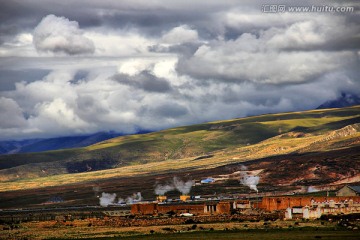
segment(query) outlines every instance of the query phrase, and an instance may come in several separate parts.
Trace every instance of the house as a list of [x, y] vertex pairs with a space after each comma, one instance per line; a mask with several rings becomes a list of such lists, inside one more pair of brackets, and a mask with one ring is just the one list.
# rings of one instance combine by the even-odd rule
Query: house
[[360, 196], [360, 186], [353, 186], [345, 185], [345, 186], [338, 190], [336, 193], [337, 196]]
[[205, 184], [215, 182], [215, 179], [213, 178], [207, 178], [202, 180], [201, 179], [201, 184]]

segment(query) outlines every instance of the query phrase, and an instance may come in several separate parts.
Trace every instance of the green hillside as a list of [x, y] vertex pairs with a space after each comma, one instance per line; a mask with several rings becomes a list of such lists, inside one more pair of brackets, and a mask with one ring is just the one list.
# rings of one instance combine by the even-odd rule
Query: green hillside
[[[360, 106], [350, 107], [351, 108], [317, 110], [287, 113], [271, 114], [223, 121], [219, 121], [189, 126], [179, 127], [146, 134], [117, 137], [88, 147], [76, 149], [27, 154], [7, 155], [0, 156], [0, 181], [7, 182], [71, 173], [76, 175], [80, 173], [89, 174], [88, 176], [102, 175], [122, 169], [131, 173], [130, 169], [141, 169], [144, 165], [155, 171], [176, 168], [199, 168], [249, 160], [269, 156], [299, 152], [322, 151], [353, 146], [358, 144], [360, 115]], [[351, 126], [350, 131], [345, 127]], [[199, 158], [196, 162], [192, 160]], [[329, 139], [323, 142], [322, 139]]]

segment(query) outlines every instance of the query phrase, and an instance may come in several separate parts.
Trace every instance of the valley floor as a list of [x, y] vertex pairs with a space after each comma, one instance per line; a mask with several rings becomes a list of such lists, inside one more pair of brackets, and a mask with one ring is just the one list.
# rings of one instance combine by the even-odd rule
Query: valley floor
[[282, 220], [251, 222], [252, 221], [238, 222], [176, 225], [160, 226], [134, 227], [91, 226], [91, 220], [74, 220], [76, 221], [62, 222], [55, 221], [22, 223], [12, 227], [11, 231], [8, 226], [0, 225], [0, 235], [0, 239], [30, 239], [34, 240], [41, 239], [117, 239], [156, 239], [217, 239], [245, 239], [249, 240], [256, 239], [347, 239], [360, 239], [359, 220], [352, 224], [352, 227], [340, 226], [337, 222], [323, 221], [317, 220], [308, 222], [298, 221], [280, 221]]

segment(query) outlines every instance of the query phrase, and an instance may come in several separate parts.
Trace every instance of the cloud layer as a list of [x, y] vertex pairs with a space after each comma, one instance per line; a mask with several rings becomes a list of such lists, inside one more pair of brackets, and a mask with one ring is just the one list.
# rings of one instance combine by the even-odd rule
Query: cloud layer
[[83, 32], [79, 28], [79, 24], [75, 21], [71, 21], [64, 17], [58, 17], [53, 15], [49, 15], [44, 17], [41, 21], [36, 27], [33, 32], [33, 40], [35, 48], [39, 51], [48, 52], [59, 53], [63, 53], [71, 55], [83, 54], [90, 53], [94, 53], [94, 45], [92, 41], [84, 36], [83, 37]]
[[[128, 1], [77, 1], [71, 4], [42, 0], [27, 2], [7, 1], [2, 4], [7, 13], [0, 16], [0, 111], [0, 135], [2, 139], [13, 139], [60, 136], [110, 130], [126, 133], [133, 133], [142, 129], [153, 130], [208, 121], [274, 112], [311, 109], [346, 92], [360, 94], [359, 65], [360, 21], [358, 15], [359, 3], [338, 1], [333, 4], [347, 4], [356, 8], [354, 13], [292, 13], [266, 14], [261, 11], [261, 1], [246, 1], [240, 6], [237, 1], [198, 1], [190, 3], [186, 1]], [[307, 1], [303, 4], [317, 4], [317, 1]], [[294, 2], [284, 1], [289, 5]]]

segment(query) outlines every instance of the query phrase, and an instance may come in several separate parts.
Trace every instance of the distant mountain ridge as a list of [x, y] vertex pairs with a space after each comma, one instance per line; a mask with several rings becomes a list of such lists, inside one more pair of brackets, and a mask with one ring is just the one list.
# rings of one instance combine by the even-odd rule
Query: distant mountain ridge
[[337, 108], [347, 107], [352, 106], [359, 105], [360, 103], [360, 97], [354, 94], [348, 93], [342, 93], [340, 97], [336, 99], [327, 101], [316, 108], [318, 109]]
[[118, 133], [112, 132], [99, 132], [94, 134], [89, 135], [77, 136], [72, 136], [52, 138], [46, 139], [32, 139], [17, 141], [0, 141], [0, 154], [7, 154], [24, 153], [39, 152], [62, 149], [73, 148], [85, 147], [111, 138], [117, 137], [123, 135]]
[[[0, 155], [0, 181], [4, 181], [64, 174], [73, 174], [117, 169], [124, 167], [144, 166], [148, 164], [155, 164], [156, 170], [180, 168], [181, 166], [192, 167], [227, 164], [242, 161], [247, 161], [276, 155], [295, 154], [333, 150], [360, 146], [360, 106], [354, 107], [271, 114], [212, 122], [175, 128], [144, 134], [139, 134], [116, 137], [101, 141], [86, 147], [43, 152], [5, 155]], [[33, 145], [33, 149], [40, 144], [38, 141]], [[50, 140], [47, 146], [55, 146]], [[168, 165], [169, 160], [177, 163]], [[80, 142], [76, 146], [84, 143]]]
[[[27, 153], [40, 152], [55, 150], [67, 149], [76, 148], [86, 147], [106, 140], [124, 135], [124, 134], [117, 133], [110, 131], [112, 132], [100, 132], [88, 135], [78, 136], [72, 136], [60, 137], [44, 139], [31, 139], [15, 141], [0, 141], [0, 155], [5, 154]], [[353, 106], [360, 105], [360, 97], [354, 94], [350, 93], [341, 93], [340, 97], [336, 99], [327, 101], [322, 104], [318, 107], [316, 109], [340, 108]], [[152, 131], [144, 131], [146, 130], [137, 132], [137, 134], [148, 133]]]
[[21, 148], [28, 145], [31, 145], [40, 141], [44, 139], [28, 139], [26, 140], [21, 140], [15, 141], [17, 140], [12, 140], [0, 141], [0, 154], [5, 154], [20, 153]]

